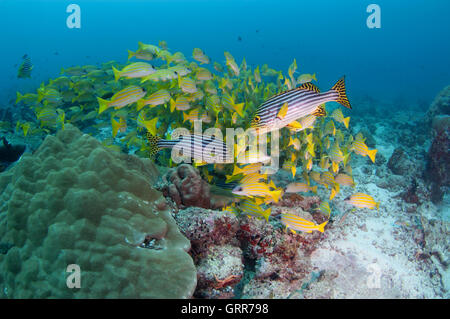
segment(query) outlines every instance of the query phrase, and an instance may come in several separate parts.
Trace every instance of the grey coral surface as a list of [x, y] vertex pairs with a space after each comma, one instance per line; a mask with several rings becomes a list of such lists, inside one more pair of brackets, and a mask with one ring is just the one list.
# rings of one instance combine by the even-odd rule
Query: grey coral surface
[[[15, 167], [0, 175], [0, 298], [190, 298], [195, 290], [197, 274], [194, 264], [188, 253], [191, 244], [180, 232], [169, 210], [158, 208], [158, 202], [165, 198], [151, 187], [159, 174], [152, 161], [112, 151], [104, 147], [94, 138], [81, 132], [71, 125], [67, 125], [65, 130], [58, 132], [56, 136], [48, 136], [35, 153], [24, 155]], [[71, 274], [66, 268], [73, 263], [80, 267], [80, 288], [68, 288], [67, 281]]]

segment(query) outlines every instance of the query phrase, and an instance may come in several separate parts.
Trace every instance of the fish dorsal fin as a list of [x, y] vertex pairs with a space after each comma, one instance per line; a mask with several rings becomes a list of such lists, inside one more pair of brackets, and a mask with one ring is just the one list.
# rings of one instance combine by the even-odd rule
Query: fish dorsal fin
[[322, 104], [323, 105], [319, 105], [318, 108], [311, 114], [317, 117], [327, 116], [326, 115], [326, 111], [324, 105]]
[[317, 93], [320, 93], [320, 91], [318, 87], [312, 83], [310, 82], [306, 82], [308, 83], [304, 83], [296, 89], [302, 89], [304, 90], [313, 91]]
[[263, 102], [266, 103], [279, 96], [290, 92], [293, 91], [300, 89], [298, 88], [291, 88], [293, 89], [289, 89], [273, 95]]

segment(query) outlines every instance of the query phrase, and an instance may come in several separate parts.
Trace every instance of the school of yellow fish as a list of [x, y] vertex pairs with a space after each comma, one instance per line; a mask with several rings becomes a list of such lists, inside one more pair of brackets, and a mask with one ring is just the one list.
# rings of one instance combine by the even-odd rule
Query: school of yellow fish
[[[297, 63], [295, 59], [290, 66], [286, 75], [265, 65], [250, 67], [244, 59], [239, 65], [230, 52], [224, 52], [224, 61], [211, 61], [204, 51], [198, 48], [193, 49], [192, 59], [187, 59], [182, 52], [170, 52], [164, 40], [157, 45], [139, 43], [137, 51], [128, 51], [128, 63], [124, 64], [112, 61], [99, 65], [76, 66], [62, 69], [61, 76], [41, 85], [36, 93], [17, 94], [16, 104], [21, 103], [33, 110], [37, 121], [17, 122], [16, 129], [25, 136], [29, 134], [50, 133], [56, 129], [64, 128], [65, 122], [99, 131], [111, 125], [112, 137], [102, 141], [104, 145], [118, 151], [125, 147], [137, 149], [136, 154], [142, 157], [166, 147], [170, 147], [171, 133], [180, 126], [192, 131], [195, 120], [202, 120], [203, 130], [214, 127], [223, 130], [229, 127], [255, 128], [259, 134], [277, 129], [280, 135], [279, 143], [281, 168], [292, 174], [292, 182], [284, 189], [276, 186], [270, 177], [277, 169], [267, 165], [271, 157], [235, 143], [234, 156], [245, 156], [248, 164], [208, 164], [194, 157], [194, 164], [209, 183], [228, 185], [238, 200], [222, 210], [268, 220], [271, 214], [270, 204], [279, 201], [284, 193], [325, 193], [330, 201], [339, 193], [342, 187], [355, 187], [350, 161], [353, 154], [368, 156], [374, 163], [377, 150], [369, 150], [362, 135], [353, 136], [348, 132], [350, 117], [345, 117], [340, 107], [329, 106], [328, 102], [334, 101], [346, 107], [351, 108], [345, 93], [344, 79], [339, 80], [330, 90], [322, 93], [312, 81], [317, 81], [316, 74], [301, 74], [297, 77]], [[287, 213], [281, 215], [281, 223], [292, 231], [311, 232], [315, 230], [323, 232], [327, 222], [318, 225], [293, 214]], [[378, 209], [379, 205], [369, 194], [356, 193], [344, 200], [357, 208]], [[168, 152], [159, 152], [158, 163], [169, 166], [175, 166]], [[328, 217], [332, 214], [329, 202], [324, 200], [317, 209]], [[149, 143], [146, 136], [156, 136], [158, 144]]]

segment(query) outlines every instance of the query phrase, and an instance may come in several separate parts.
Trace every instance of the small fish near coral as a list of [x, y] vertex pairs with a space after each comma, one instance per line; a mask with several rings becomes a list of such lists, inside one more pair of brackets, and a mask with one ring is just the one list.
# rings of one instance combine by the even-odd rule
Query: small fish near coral
[[5, 137], [2, 137], [2, 144], [4, 145], [0, 145], [0, 171], [2, 170], [1, 167], [5, 167], [19, 159], [25, 151], [26, 147], [27, 146], [19, 144], [17, 145], [13, 145], [8, 142]]

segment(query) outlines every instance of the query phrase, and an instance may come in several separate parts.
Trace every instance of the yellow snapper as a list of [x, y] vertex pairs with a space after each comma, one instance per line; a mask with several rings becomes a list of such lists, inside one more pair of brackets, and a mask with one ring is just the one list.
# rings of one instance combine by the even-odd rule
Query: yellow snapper
[[315, 224], [315, 223], [302, 218], [294, 214], [290, 213], [282, 213], [281, 216], [281, 223], [291, 230], [294, 234], [298, 231], [309, 233], [310, 233], [314, 230], [319, 231], [323, 233], [324, 232], [324, 228], [328, 221], [325, 222], [319, 225]]
[[311, 80], [317, 81], [315, 72], [314, 74], [304, 74], [300, 75], [297, 79], [297, 83], [300, 84], [302, 84], [307, 83], [313, 81]]
[[185, 93], [189, 93], [191, 94], [197, 92], [197, 88], [194, 80], [188, 77], [183, 77], [183, 78], [179, 76], [178, 79], [178, 83], [181, 90]]
[[373, 163], [375, 163], [375, 158], [377, 151], [377, 149], [369, 150], [363, 139], [356, 139], [353, 143], [351, 149], [352, 150], [357, 154], [361, 155], [362, 156], [369, 156]]
[[157, 70], [153, 73], [149, 75], [142, 78], [141, 83], [142, 83], [149, 80], [157, 82], [160, 81], [166, 81], [174, 79], [176, 79], [178, 75], [177, 74], [176, 72], [170, 69], [160, 69], [158, 70]]
[[196, 72], [195, 78], [200, 81], [205, 81], [210, 80], [213, 78], [212, 74], [208, 69], [204, 68], [198, 68]]
[[130, 78], [141, 78], [149, 75], [155, 72], [155, 68], [151, 65], [147, 63], [143, 62], [137, 62], [126, 66], [120, 71], [118, 70], [113, 66], [112, 69], [114, 73], [115, 82], [116, 81], [121, 77]]
[[202, 64], [209, 64], [210, 62], [210, 60], [208, 56], [206, 56], [202, 50], [198, 48], [194, 48], [193, 50], [192, 57], [196, 60]]
[[183, 96], [179, 96], [175, 99], [177, 100], [170, 99], [170, 109], [172, 113], [176, 108], [179, 111], [185, 111], [189, 109], [191, 107], [189, 102], [187, 98]]
[[265, 183], [257, 182], [249, 182], [245, 184], [240, 184], [231, 191], [236, 195], [246, 196], [253, 197], [257, 196], [258, 197], [270, 197], [273, 201], [278, 202], [282, 195], [282, 190], [270, 190], [269, 185]]
[[150, 107], [153, 107], [167, 103], [170, 99], [171, 98], [170, 93], [166, 90], [162, 89], [153, 93], [149, 96], [138, 101], [137, 106], [138, 111], [144, 107], [146, 105], [150, 105]]
[[271, 208], [268, 208], [265, 210], [255, 201], [251, 199], [246, 199], [239, 203], [239, 208], [241, 209], [242, 213], [250, 217], [264, 218], [267, 222], [269, 221], [269, 217], [271, 213]]
[[359, 192], [352, 195], [346, 198], [344, 201], [350, 204], [359, 208], [366, 208], [373, 209], [375, 208], [379, 209], [379, 202], [375, 202], [375, 200], [369, 195], [362, 193]]
[[343, 173], [340, 173], [336, 175], [335, 180], [337, 183], [341, 185], [355, 187], [355, 185], [354, 181], [352, 177], [348, 175]]
[[138, 101], [140, 99], [145, 95], [145, 91], [141, 87], [135, 86], [129, 86], [114, 94], [110, 100], [105, 100], [99, 97], [97, 97], [99, 104], [99, 109], [98, 113], [101, 113], [110, 107], [114, 107], [117, 109], [121, 108]]
[[344, 124], [347, 129], [349, 125], [349, 123], [350, 117], [344, 118], [344, 116], [341, 109], [339, 108], [337, 109], [336, 109], [332, 112], [331, 117], [338, 122], [342, 123]]
[[288, 184], [286, 189], [285, 192], [288, 193], [307, 192], [312, 191], [310, 192], [317, 193], [317, 186], [310, 186], [304, 183], [298, 183], [300, 182], [296, 183], [292, 183]]

